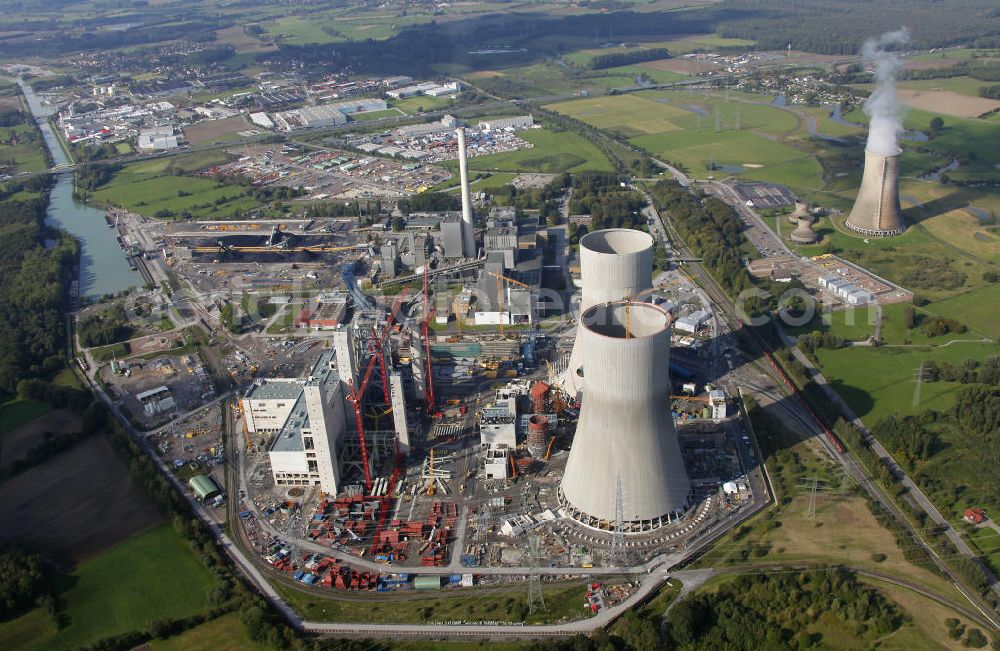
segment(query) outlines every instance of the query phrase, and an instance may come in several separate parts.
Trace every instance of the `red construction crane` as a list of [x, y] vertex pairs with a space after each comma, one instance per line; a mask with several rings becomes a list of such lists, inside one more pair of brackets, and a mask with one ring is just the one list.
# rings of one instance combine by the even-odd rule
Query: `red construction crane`
[[365, 481], [366, 493], [370, 493], [372, 486], [372, 480], [369, 467], [362, 409], [362, 398], [369, 384], [375, 364], [378, 363], [383, 385], [383, 396], [386, 404], [391, 404], [391, 398], [385, 356], [384, 342], [388, 340], [392, 324], [403, 302], [402, 296], [396, 302], [387, 318], [387, 322], [384, 330], [380, 335], [373, 326], [371, 330], [374, 352], [369, 359], [368, 364], [359, 386], [355, 387], [353, 382], [349, 382], [349, 391], [348, 400], [354, 409], [357, 429], [359, 437]]
[[421, 325], [421, 336], [423, 341], [425, 357], [425, 401], [428, 412], [433, 412], [435, 404], [435, 398], [433, 384], [433, 378], [431, 352], [429, 336], [430, 305], [429, 298], [429, 264], [425, 263], [424, 268], [423, 290], [424, 294], [424, 318]]
[[361, 450], [363, 469], [365, 479], [366, 493], [370, 493], [372, 485], [372, 480], [369, 467], [361, 405], [361, 399], [367, 387], [378, 356], [374, 354], [370, 359], [364, 375], [359, 387], [355, 387], [353, 381], [348, 382], [349, 391], [348, 400], [354, 409]]

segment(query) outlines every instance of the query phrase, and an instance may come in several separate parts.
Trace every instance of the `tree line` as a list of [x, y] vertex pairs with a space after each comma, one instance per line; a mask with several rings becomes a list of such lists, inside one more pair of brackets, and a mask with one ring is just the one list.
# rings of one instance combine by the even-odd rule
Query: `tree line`
[[597, 70], [629, 65], [635, 63], [669, 58], [670, 54], [667, 48], [646, 48], [627, 52], [603, 54], [593, 57], [589, 63], [590, 69]]
[[[7, 201], [0, 204], [0, 240], [5, 243], [0, 249], [0, 391], [13, 393], [19, 381], [26, 378], [46, 376], [63, 367], [66, 338], [64, 315], [67, 288], [79, 256], [79, 244], [69, 235], [46, 227], [44, 223], [47, 200], [33, 199], [25, 201]], [[55, 239], [55, 245], [49, 248], [44, 247], [46, 239]]]

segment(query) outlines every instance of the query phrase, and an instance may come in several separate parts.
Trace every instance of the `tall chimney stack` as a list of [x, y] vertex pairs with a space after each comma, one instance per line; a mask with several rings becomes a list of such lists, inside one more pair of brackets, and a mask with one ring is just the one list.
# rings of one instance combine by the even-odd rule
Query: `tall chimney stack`
[[468, 174], [465, 129], [461, 127], [456, 130], [458, 142], [459, 166], [460, 172], [462, 207], [462, 222], [463, 253], [465, 257], [474, 258], [476, 254], [474, 235], [471, 195], [470, 191]]

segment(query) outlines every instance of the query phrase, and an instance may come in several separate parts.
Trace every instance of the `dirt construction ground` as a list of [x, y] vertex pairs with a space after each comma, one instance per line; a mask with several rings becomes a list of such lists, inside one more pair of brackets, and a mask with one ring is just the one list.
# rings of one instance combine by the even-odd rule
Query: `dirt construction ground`
[[44, 415], [0, 436], [0, 471], [7, 471], [13, 462], [24, 458], [30, 449], [43, 441], [46, 433], [51, 433], [55, 435], [80, 431], [79, 417], [71, 411], [66, 409], [60, 409]]
[[249, 129], [250, 127], [241, 116], [235, 116], [233, 117], [216, 120], [207, 120], [185, 128], [184, 131], [185, 136], [192, 144], [196, 144], [214, 140], [221, 137]]
[[72, 448], [0, 485], [0, 541], [15, 540], [43, 551], [70, 556], [79, 562], [163, 520], [155, 506], [143, 492], [132, 485], [127, 469], [102, 435], [93, 435]]

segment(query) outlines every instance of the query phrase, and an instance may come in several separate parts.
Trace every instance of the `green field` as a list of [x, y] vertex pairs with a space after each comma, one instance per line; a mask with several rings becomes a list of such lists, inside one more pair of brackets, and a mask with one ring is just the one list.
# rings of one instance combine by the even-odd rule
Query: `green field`
[[406, 114], [392, 108], [382, 111], [372, 111], [353, 113], [350, 117], [351, 121], [360, 122], [371, 121], [388, 117], [399, 117]]
[[153, 640], [148, 645], [155, 651], [264, 651], [272, 648], [268, 645], [254, 642], [249, 638], [238, 613], [229, 613], [165, 640]]
[[89, 194], [89, 200], [99, 203], [122, 205], [131, 210], [153, 217], [161, 211], [169, 211], [177, 218], [187, 213], [197, 218], [218, 219], [230, 218], [238, 211], [248, 211], [258, 207], [258, 203], [251, 197], [244, 195], [245, 189], [239, 186], [222, 184], [208, 178], [186, 176], [191, 172], [228, 161], [230, 156], [221, 151], [206, 151], [187, 155], [160, 158], [128, 165], [116, 173], [110, 182]]
[[[527, 591], [522, 583], [512, 587], [465, 589], [456, 588], [422, 593], [406, 592], [398, 596], [380, 595], [372, 599], [342, 600], [327, 598], [281, 584], [274, 584], [277, 590], [301, 616], [310, 621], [326, 621], [384, 623], [415, 623], [463, 620], [472, 621], [495, 621], [551, 623], [565, 618], [578, 619], [587, 616], [582, 607], [587, 581], [573, 580], [542, 584], [547, 608], [531, 616], [527, 615]], [[607, 582], [625, 581], [620, 576]]]
[[670, 90], [664, 91], [644, 91], [617, 96], [586, 98], [553, 104], [547, 107], [628, 139], [654, 156], [679, 165], [696, 178], [711, 176], [722, 178], [736, 174], [741, 178], [786, 184], [800, 191], [816, 191], [824, 188], [823, 168], [812, 153], [792, 146], [805, 139], [805, 120], [792, 110], [770, 106], [771, 97], [734, 92], [713, 94]]
[[78, 566], [73, 573], [74, 583], [60, 598], [69, 622], [46, 644], [44, 648], [69, 648], [89, 644], [99, 639], [132, 630], [141, 629], [152, 619], [185, 617], [204, 611], [208, 606], [208, 593], [215, 584], [213, 576], [193, 555], [186, 542], [166, 523], [133, 538]]
[[945, 347], [912, 347], [850, 348], [834, 350], [818, 349], [816, 353], [826, 378], [859, 416], [872, 424], [879, 419], [895, 412], [905, 415], [915, 415], [927, 409], [946, 409], [952, 404], [954, 391], [961, 385], [947, 382], [917, 383], [916, 378], [922, 363], [929, 360], [959, 364], [967, 358], [981, 359], [988, 356], [1000, 355], [1000, 344], [956, 343]]
[[958, 320], [974, 330], [982, 333], [995, 340], [1000, 340], [1000, 321], [997, 317], [997, 307], [1000, 303], [1000, 285], [995, 284], [986, 286], [964, 294], [933, 303], [925, 308], [927, 312]]
[[653, 99], [634, 94], [588, 98], [548, 105], [544, 108], [581, 120], [598, 128], [609, 130], [625, 137], [629, 137], [680, 130], [679, 122], [684, 122], [688, 115], [683, 109], [658, 103]]
[[451, 106], [454, 102], [448, 97], [439, 97], [418, 96], [397, 100], [389, 100], [390, 108], [397, 109], [407, 115], [436, 110]]
[[925, 61], [939, 61], [957, 60], [961, 61], [968, 60], [978, 57], [1000, 57], [1000, 50], [990, 49], [964, 48], [960, 48], [939, 52], [934, 52], [917, 55], [906, 59]]
[[542, 129], [533, 129], [519, 132], [520, 137], [535, 145], [531, 148], [471, 158], [469, 163], [470, 169], [482, 171], [531, 172], [552, 173], [590, 171], [613, 171], [613, 166], [597, 147], [581, 136], [572, 132], [554, 132]]
[[991, 83], [965, 76], [922, 80], [902, 81], [897, 84], [899, 88], [910, 90], [937, 91], [949, 91], [971, 96], [978, 97], [978, 89]]
[[52, 409], [47, 404], [36, 401], [17, 398], [0, 404], [0, 434], [10, 431], [43, 415]]
[[52, 619], [44, 610], [38, 608], [19, 618], [0, 623], [0, 648], [9, 651], [19, 651], [23, 649], [40, 648], [38, 649], [51, 648], [44, 644], [55, 635], [57, 629]]
[[990, 566], [994, 573], [1000, 573], [1000, 534], [993, 529], [988, 527], [981, 527], [974, 530], [969, 537], [973, 543], [975, 548]]
[[0, 170], [4, 167], [8, 161], [12, 161], [15, 173], [41, 171], [47, 169], [43, 149], [43, 142], [40, 135], [31, 143], [25, 141], [29, 134], [36, 134], [35, 130], [31, 125], [23, 124], [17, 126], [0, 128], [0, 142], [9, 143], [16, 139], [19, 144], [0, 144]]

